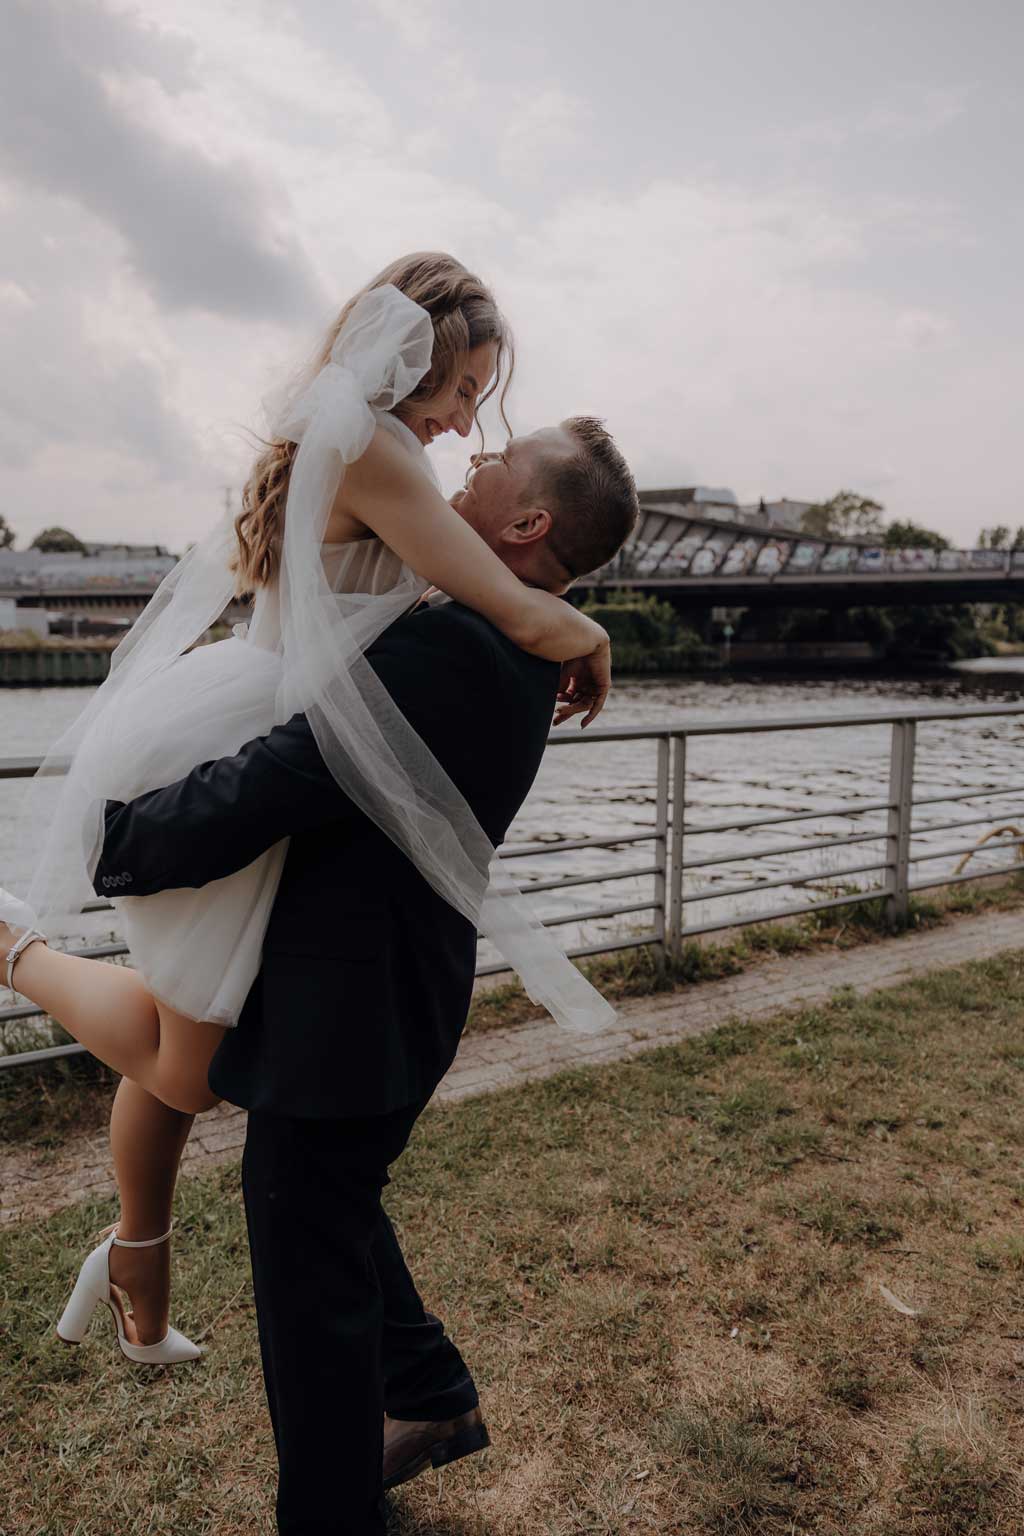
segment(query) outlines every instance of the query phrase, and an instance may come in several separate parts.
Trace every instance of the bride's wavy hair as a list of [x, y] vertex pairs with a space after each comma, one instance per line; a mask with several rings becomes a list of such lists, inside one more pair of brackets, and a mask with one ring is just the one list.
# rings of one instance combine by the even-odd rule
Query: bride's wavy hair
[[[330, 328], [306, 376], [311, 378], [327, 363], [339, 331], [358, 300], [371, 290], [391, 283], [430, 314], [434, 336], [430, 370], [400, 406], [422, 404], [447, 391], [461, 371], [469, 350], [491, 341], [498, 343], [497, 366], [492, 384], [477, 402], [477, 426], [483, 447], [483, 432], [479, 420], [479, 408], [500, 387], [499, 414], [509, 436], [512, 432], [504, 406], [514, 370], [514, 346], [510, 330], [489, 288], [452, 256], [437, 252], [420, 252], [400, 258], [388, 266], [346, 304]], [[233, 566], [237, 575], [239, 593], [248, 593], [270, 583], [278, 570], [289, 479], [298, 444], [283, 439], [266, 441], [242, 490], [242, 511], [235, 521], [237, 551]]]

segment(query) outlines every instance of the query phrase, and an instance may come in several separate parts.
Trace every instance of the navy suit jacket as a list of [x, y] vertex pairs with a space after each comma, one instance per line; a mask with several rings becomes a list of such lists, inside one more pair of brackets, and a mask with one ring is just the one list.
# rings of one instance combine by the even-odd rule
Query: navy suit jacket
[[[136, 897], [174, 887], [198, 887], [242, 868], [286, 835], [292, 839], [263, 946], [262, 964], [236, 1028], [228, 1031], [210, 1066], [209, 1085], [220, 1096], [245, 1107], [289, 1116], [322, 1118], [383, 1113], [428, 1098], [455, 1056], [471, 997], [476, 955], [475, 928], [432, 889], [398, 847], [350, 801], [326, 768], [304, 715], [298, 715], [230, 757], [202, 764], [178, 782], [125, 804], [108, 802], [104, 847], [93, 880], [98, 894], [122, 887]], [[393, 624], [366, 654], [400, 710], [449, 774], [495, 846], [500, 844], [536, 776], [551, 723], [560, 669], [518, 649], [479, 615], [455, 603], [420, 609]]]

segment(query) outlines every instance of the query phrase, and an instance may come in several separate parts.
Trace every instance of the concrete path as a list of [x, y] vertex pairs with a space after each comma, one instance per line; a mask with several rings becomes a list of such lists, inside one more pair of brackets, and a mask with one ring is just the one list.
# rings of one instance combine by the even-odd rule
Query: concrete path
[[[697, 985], [672, 994], [632, 1000], [622, 1005], [614, 1025], [596, 1036], [573, 1036], [548, 1019], [466, 1038], [435, 1099], [443, 1104], [551, 1075], [572, 1065], [610, 1062], [711, 1030], [731, 1017], [760, 1018], [827, 1000], [836, 989], [847, 986], [865, 992], [894, 985], [905, 979], [1024, 946], [1024, 915], [1011, 912], [961, 918], [922, 934], [910, 934], [842, 952], [820, 951], [802, 956], [772, 959], [735, 977]], [[68, 1204], [109, 1195], [114, 1188], [105, 1134], [71, 1138], [56, 1155], [28, 1149], [0, 1148], [0, 1224], [40, 1218]], [[239, 1158], [245, 1134], [245, 1113], [232, 1106], [223, 1105], [198, 1118], [183, 1160], [183, 1172], [192, 1175]]]

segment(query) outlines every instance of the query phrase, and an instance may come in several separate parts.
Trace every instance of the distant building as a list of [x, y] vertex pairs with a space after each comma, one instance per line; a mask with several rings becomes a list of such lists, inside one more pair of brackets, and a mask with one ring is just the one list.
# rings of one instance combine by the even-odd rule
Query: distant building
[[47, 638], [49, 634], [49, 616], [46, 609], [31, 607], [18, 607], [14, 599], [0, 598], [0, 633], [14, 631], [28, 631], [42, 638]]
[[159, 545], [140, 545], [124, 543], [110, 543], [83, 541], [88, 558], [103, 557], [113, 559], [151, 559], [169, 556], [167, 549]]
[[780, 528], [792, 532], [802, 532], [804, 514], [816, 503], [794, 500], [784, 497], [776, 501], [767, 502], [762, 498], [759, 502], [742, 507], [741, 511], [757, 517], [761, 526]]
[[0, 550], [0, 593], [21, 590], [107, 588], [132, 588], [147, 590], [154, 588], [176, 564], [176, 558], [168, 554], [84, 555], [78, 551], [46, 553], [32, 549], [24, 551]]
[[[735, 494], [730, 488], [692, 487], [670, 488], [640, 490], [638, 494], [641, 504], [676, 504], [689, 507], [695, 515], [707, 516], [706, 507], [728, 507], [735, 514], [738, 504]], [[697, 513], [697, 503], [701, 504], [701, 511]]]
[[638, 493], [641, 507], [655, 507], [666, 510], [677, 507], [684, 510], [689, 516], [734, 524], [762, 527], [766, 526], [766, 519], [754, 509], [742, 507], [730, 488], [697, 486], [643, 490]]

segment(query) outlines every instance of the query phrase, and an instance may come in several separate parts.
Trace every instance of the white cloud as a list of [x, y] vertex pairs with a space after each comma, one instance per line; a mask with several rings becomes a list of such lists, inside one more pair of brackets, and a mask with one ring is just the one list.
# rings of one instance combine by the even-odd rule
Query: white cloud
[[[925, 193], [911, 176], [846, 191], [825, 172], [727, 176], [712, 158], [719, 112], [734, 126], [745, 104], [712, 88], [699, 171], [687, 142], [649, 174], [641, 98], [597, 93], [568, 62], [555, 74], [549, 38], [508, 19], [482, 52], [446, 5], [377, 0], [358, 11], [272, 0], [74, 0], [16, 0], [22, 28], [61, 24], [45, 68], [23, 71], [2, 101], [9, 174], [0, 196], [9, 235], [0, 258], [0, 420], [11, 520], [24, 535], [57, 520], [96, 535], [152, 537], [182, 547], [218, 513], [224, 484], [239, 485], [250, 455], [243, 429], [259, 423], [259, 400], [312, 347], [317, 329], [372, 272], [405, 249], [450, 248], [492, 282], [518, 336], [520, 362], [511, 411], [522, 430], [580, 410], [605, 415], [643, 482], [732, 484], [741, 495], [828, 495], [840, 485], [880, 489], [890, 509], [969, 540], [1015, 487], [1011, 411], [1019, 394], [1012, 324], [986, 332], [982, 292], [949, 274], [985, 256], [985, 237], [952, 180]], [[967, 98], [936, 84], [828, 117], [835, 144], [867, 144], [879, 166], [890, 146], [922, 145], [966, 116]], [[630, 176], [602, 174], [629, 127], [640, 136]], [[468, 445], [452, 440], [435, 450], [448, 484], [461, 478]], [[750, 104], [750, 155], [773, 137], [759, 104]]]
[[[219, 159], [181, 138], [161, 134], [141, 113], [124, 110], [140, 92], [117, 92], [117, 66], [132, 72], [144, 53], [147, 70], [156, 71], [165, 63], [154, 35], [125, 19], [115, 35], [126, 44], [120, 56], [106, 47], [110, 18], [98, 8], [99, 31], [64, 28], [69, 12], [61, 0], [34, 0], [13, 6], [0, 73], [7, 127], [0, 145], [0, 163], [16, 182], [46, 189], [54, 196], [72, 202], [119, 233], [125, 258], [137, 276], [165, 305], [247, 311], [274, 304], [284, 312], [300, 313], [315, 301], [316, 289], [303, 249], [282, 220], [275, 220], [266, 187], [252, 167], [241, 160]], [[182, 88], [181, 49], [172, 43], [162, 81], [149, 72], [150, 93]]]
[[416, 50], [423, 50], [430, 46], [447, 40], [450, 31], [445, 25], [445, 12], [440, 0], [369, 0], [369, 9], [379, 17], [391, 34], [407, 47]]
[[[644, 482], [732, 484], [744, 498], [764, 495], [823, 496], [848, 483], [869, 491], [884, 484], [895, 515], [952, 513], [961, 438], [935, 432], [936, 411], [945, 408], [946, 383], [963, 363], [958, 332], [948, 316], [933, 309], [905, 307], [850, 282], [851, 258], [869, 254], [873, 237], [871, 209], [856, 218], [831, 214], [808, 196], [756, 197], [739, 190], [662, 182], [626, 200], [577, 198], [510, 246], [496, 265], [499, 291], [516, 322], [522, 361], [513, 407], [516, 423], [527, 429], [566, 414], [589, 410], [605, 416]], [[942, 497], [921, 505], [922, 465], [927, 479], [942, 485]], [[458, 455], [444, 449], [451, 473]]]
[[[337, 57], [304, 37], [295, 17], [287, 6], [224, 0], [174, 0], [175, 28], [187, 30], [192, 64], [189, 79], [175, 98], [142, 72], [122, 75], [116, 82], [124, 100], [168, 137], [208, 152], [215, 145], [219, 156], [246, 157], [253, 169], [274, 175], [297, 168], [304, 154], [323, 139], [345, 149], [373, 145], [384, 152], [391, 147], [392, 123], [390, 106], [343, 57]], [[165, 21], [168, 7], [160, 0], [117, 0], [126, 19], [142, 15], [153, 28]], [[161, 38], [175, 37], [163, 27]]]
[[25, 288], [15, 281], [9, 279], [0, 282], [0, 305], [14, 310], [34, 307], [34, 301]]
[[926, 138], [943, 131], [966, 114], [976, 87], [963, 83], [939, 86], [925, 86], [918, 82], [900, 82], [894, 89], [891, 85], [885, 99], [840, 113], [812, 119], [778, 133], [779, 142], [834, 150], [844, 148], [859, 139], [882, 139], [893, 145]]
[[556, 85], [549, 84], [538, 88], [534, 86], [511, 100], [505, 110], [505, 122], [499, 146], [499, 165], [505, 174], [520, 178], [536, 176], [546, 171], [553, 162], [562, 163], [571, 158], [572, 151], [581, 141], [588, 114], [583, 102]]

